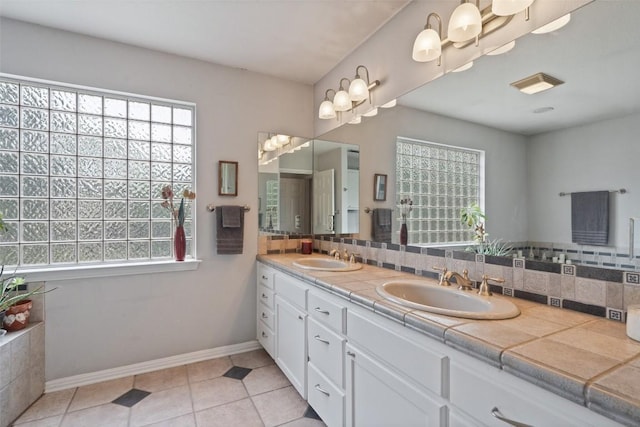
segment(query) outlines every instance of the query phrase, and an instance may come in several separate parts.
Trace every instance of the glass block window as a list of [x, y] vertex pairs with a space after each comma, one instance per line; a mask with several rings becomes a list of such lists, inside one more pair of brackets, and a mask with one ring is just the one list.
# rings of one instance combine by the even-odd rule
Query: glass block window
[[[169, 210], [162, 207], [161, 188], [169, 183], [178, 195], [185, 189], [194, 190], [194, 164], [195, 106], [125, 94], [17, 79], [0, 76], [0, 208], [8, 229], [0, 237], [0, 262], [27, 267], [166, 259], [173, 256], [173, 224]], [[193, 255], [192, 200], [186, 206], [187, 253]]]
[[[397, 138], [396, 147], [396, 196], [397, 212], [400, 212], [400, 200], [409, 197], [413, 202], [412, 210], [407, 216], [408, 244], [454, 244], [473, 242], [473, 231], [460, 222], [460, 209], [475, 202], [483, 206], [484, 188], [483, 182], [484, 152], [405, 138]], [[399, 234], [401, 215], [397, 214], [395, 241], [399, 241]]]

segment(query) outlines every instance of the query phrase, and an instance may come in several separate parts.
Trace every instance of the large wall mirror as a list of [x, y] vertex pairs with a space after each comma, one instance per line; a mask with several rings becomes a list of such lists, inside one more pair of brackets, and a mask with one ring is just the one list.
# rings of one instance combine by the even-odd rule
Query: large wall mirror
[[[355, 234], [359, 233], [359, 149], [357, 145], [334, 142], [322, 139], [312, 139], [295, 136], [274, 135], [266, 132], [260, 132], [258, 136], [259, 156], [258, 164], [259, 178], [259, 229], [262, 234], [276, 233], [301, 235], [316, 234], [328, 235]], [[278, 136], [282, 138], [282, 142], [277, 141]]]
[[[381, 173], [388, 174], [389, 186], [385, 207], [394, 208], [394, 242], [398, 242], [399, 218], [398, 201], [423, 183], [416, 179], [396, 176], [396, 139], [402, 137], [484, 151], [484, 200], [480, 200], [486, 214], [486, 229], [491, 237], [534, 249], [534, 257], [542, 257], [538, 247], [559, 248], [570, 252], [569, 258], [598, 267], [633, 268], [627, 254], [629, 245], [628, 218], [640, 216], [640, 168], [636, 165], [640, 154], [640, 80], [636, 76], [640, 63], [640, 31], [634, 20], [640, 15], [640, 2], [617, 2], [595, 1], [573, 12], [569, 24], [551, 33], [525, 36], [516, 40], [513, 50], [498, 56], [482, 56], [465, 72], [449, 73], [399, 98], [397, 107], [380, 111], [376, 117], [364, 118], [358, 126], [343, 126], [331, 132], [331, 140], [348, 141], [361, 146], [361, 171], [364, 177]], [[595, 247], [572, 244], [571, 227], [571, 197], [561, 197], [560, 193], [627, 189], [625, 194], [611, 193], [608, 245]], [[509, 84], [539, 72], [547, 73], [566, 82], [550, 90], [532, 95], [521, 93]], [[409, 231], [410, 245], [429, 229], [429, 221], [412, 221]], [[416, 196], [410, 217], [417, 220], [431, 208], [427, 200]], [[364, 239], [370, 239], [370, 222], [364, 217], [360, 235]], [[635, 247], [640, 247], [640, 237], [636, 226]], [[606, 31], [594, 31], [607, 22]]]

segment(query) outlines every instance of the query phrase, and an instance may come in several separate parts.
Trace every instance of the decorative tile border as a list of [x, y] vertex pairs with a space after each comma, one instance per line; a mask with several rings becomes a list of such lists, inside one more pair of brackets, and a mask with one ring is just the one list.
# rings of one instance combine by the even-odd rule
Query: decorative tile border
[[640, 273], [625, 272], [624, 277], [624, 282], [625, 284], [636, 285], [640, 285]]
[[562, 306], [562, 300], [561, 298], [553, 297], [549, 297], [549, 305], [555, 307], [561, 308]]
[[525, 269], [525, 259], [521, 258], [514, 258], [513, 261], [513, 268]]
[[576, 274], [576, 269], [574, 265], [570, 265], [564, 264], [562, 267], [561, 275], [575, 276]]

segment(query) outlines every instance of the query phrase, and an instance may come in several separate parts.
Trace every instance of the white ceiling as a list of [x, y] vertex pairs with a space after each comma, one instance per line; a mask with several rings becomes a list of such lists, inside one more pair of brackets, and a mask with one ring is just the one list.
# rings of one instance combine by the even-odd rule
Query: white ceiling
[[0, 0], [0, 15], [19, 20], [176, 54], [310, 84], [314, 84], [404, 7], [409, 0], [137, 0]]
[[[528, 35], [517, 40], [514, 50], [499, 56], [485, 56], [476, 61], [471, 70], [448, 74], [400, 98], [399, 104], [526, 135], [532, 135], [614, 117], [623, 116], [640, 111], [640, 80], [637, 76], [640, 69], [640, 32], [636, 22], [640, 14], [640, 0], [597, 0], [573, 13], [569, 24], [556, 32], [543, 35]], [[509, 84], [538, 72], [545, 72], [566, 82], [550, 90], [532, 95], [523, 94]], [[533, 110], [544, 107], [554, 107], [553, 111], [535, 115]]]

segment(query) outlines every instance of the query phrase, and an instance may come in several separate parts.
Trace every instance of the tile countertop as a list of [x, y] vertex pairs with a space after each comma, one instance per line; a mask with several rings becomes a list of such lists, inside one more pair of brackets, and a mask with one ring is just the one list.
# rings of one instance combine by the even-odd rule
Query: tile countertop
[[[634, 426], [640, 425], [640, 343], [627, 337], [625, 324], [573, 311], [548, 306], [515, 298], [508, 299], [519, 307], [521, 314], [516, 318], [504, 320], [477, 320], [456, 318], [410, 309], [393, 303], [378, 295], [375, 287], [392, 279], [416, 279], [416, 275], [366, 265], [360, 270], [346, 273], [304, 270], [293, 266], [293, 261], [300, 258], [300, 254], [280, 255], [258, 255], [258, 260], [275, 268], [292, 274], [316, 286], [421, 332], [450, 346], [577, 403], [624, 424]], [[491, 298], [509, 298], [499, 295], [495, 295]]]

